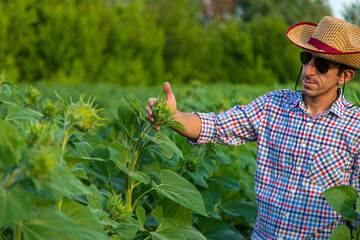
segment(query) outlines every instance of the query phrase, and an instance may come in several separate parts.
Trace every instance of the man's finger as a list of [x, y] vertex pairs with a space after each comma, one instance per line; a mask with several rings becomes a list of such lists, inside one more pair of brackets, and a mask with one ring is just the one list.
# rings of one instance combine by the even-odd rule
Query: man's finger
[[149, 106], [148, 105], [145, 109], [148, 114], [151, 115], [152, 115], [152, 108]]
[[156, 104], [157, 100], [157, 98], [149, 98], [148, 101], [149, 106], [152, 107]]

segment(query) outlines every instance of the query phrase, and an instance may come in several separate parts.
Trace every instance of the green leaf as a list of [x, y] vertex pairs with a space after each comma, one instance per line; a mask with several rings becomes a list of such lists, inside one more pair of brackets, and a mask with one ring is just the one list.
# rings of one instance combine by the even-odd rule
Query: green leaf
[[66, 102], [60, 95], [60, 93], [59, 95], [55, 89], [54, 91], [55, 95], [60, 102]]
[[357, 197], [356, 210], [357, 213], [360, 213], [360, 197]]
[[171, 122], [167, 122], [166, 125], [166, 126], [177, 129], [181, 130], [188, 131], [180, 122], [176, 121], [169, 121]]
[[90, 193], [86, 195], [86, 197], [89, 202], [90, 203], [94, 201], [96, 201], [100, 203], [101, 205], [101, 209], [105, 208], [107, 204], [107, 200], [103, 195], [98, 189], [95, 185], [91, 184], [88, 189]]
[[131, 153], [130, 149], [119, 142], [114, 142], [110, 144], [110, 152], [111, 156], [110, 159], [116, 163], [114, 164], [118, 164], [125, 165], [130, 161]]
[[341, 225], [334, 229], [330, 236], [330, 240], [351, 240], [351, 233], [350, 229], [346, 226], [345, 225]]
[[30, 195], [24, 190], [18, 187], [12, 188], [11, 190], [7, 191], [0, 187], [0, 227], [11, 224], [19, 220], [27, 218], [31, 212], [33, 207], [34, 201]]
[[123, 129], [131, 140], [133, 137], [138, 135], [140, 131], [140, 125], [138, 119], [138, 114], [134, 109], [127, 99], [126, 100], [123, 96], [120, 101], [120, 104], [117, 112], [120, 123]]
[[69, 104], [57, 93], [54, 89], [54, 92], [57, 98], [61, 104], [62, 109], [66, 115], [69, 113]]
[[194, 183], [202, 187], [207, 188], [208, 188], [208, 185], [201, 175], [199, 173], [195, 172], [194, 173], [192, 172], [187, 171], [187, 172], [192, 179], [193, 179]]
[[139, 221], [136, 220], [129, 216], [125, 218], [120, 220], [119, 221], [120, 225], [116, 228], [115, 229], [115, 230], [119, 235], [121, 239], [134, 239], [134, 238], [136, 235], [137, 231], [141, 230], [142, 228], [142, 227]]
[[88, 178], [85, 170], [81, 168], [72, 168], [70, 172], [77, 178], [81, 179], [88, 180]]
[[221, 239], [232, 240], [245, 240], [244, 236], [233, 228], [227, 224], [220, 222], [220, 223], [205, 232], [201, 233], [206, 237], [207, 240], [217, 240]]
[[119, 168], [122, 171], [126, 174], [130, 176], [130, 177], [135, 179], [145, 184], [149, 184], [151, 179], [146, 173], [140, 171], [136, 171], [132, 172], [128, 170], [125, 166], [119, 163], [115, 162], [116, 164]]
[[257, 214], [257, 207], [256, 203], [249, 202], [243, 201], [230, 201], [232, 202], [228, 202], [222, 206], [222, 208], [224, 211], [224, 212], [233, 216], [243, 216], [247, 219], [251, 218], [252, 219], [256, 218]]
[[199, 191], [188, 181], [174, 172], [165, 169], [160, 172], [161, 182], [160, 186], [153, 183], [154, 188], [157, 192], [169, 198], [175, 202], [196, 212], [205, 216], [206, 216], [206, 213], [203, 200], [201, 195]]
[[246, 218], [247, 220], [250, 219], [255, 219], [257, 215], [257, 204], [252, 202], [248, 202], [241, 200], [243, 199], [241, 195], [236, 191], [232, 190], [226, 190], [221, 193], [221, 199], [222, 205], [221, 207], [224, 212], [233, 216], [242, 216]]
[[178, 204], [171, 200], [166, 198], [162, 201], [161, 205], [159, 205], [152, 211], [152, 215], [157, 218], [163, 220], [164, 218], [168, 218], [173, 220], [174, 221], [178, 224], [182, 225], [191, 226], [192, 217], [192, 213], [191, 210], [185, 207]]
[[141, 121], [142, 122], [146, 122], [146, 120], [144, 116], [144, 112], [142, 108], [141, 107], [141, 102], [136, 99], [129, 96], [125, 96], [125, 98], [130, 104], [134, 110], [138, 115], [137, 115]]
[[206, 237], [199, 232], [198, 230], [188, 226], [180, 226], [181, 231], [184, 236], [186, 240], [206, 240]]
[[3, 103], [7, 105], [8, 114], [6, 118], [6, 121], [15, 121], [19, 120], [32, 121], [36, 121], [36, 119], [37, 119], [43, 116], [44, 115], [40, 112], [29, 108], [24, 108], [21, 106], [13, 102], [1, 101], [1, 103]]
[[0, 169], [2, 169], [9, 165], [14, 165], [18, 163], [20, 161], [22, 149], [24, 149], [26, 145], [25, 143], [25, 139], [20, 133], [18, 129], [12, 125], [4, 122], [4, 121], [0, 119]]
[[29, 191], [31, 191], [42, 198], [53, 202], [57, 202], [65, 196], [78, 195], [87, 194], [88, 190], [81, 181], [64, 168], [60, 166], [57, 166], [53, 169], [52, 169], [49, 175], [49, 179], [42, 184], [40, 190], [37, 190], [34, 188], [29, 187]]
[[80, 157], [71, 155], [67, 155], [62, 158], [65, 160], [67, 169], [71, 169], [74, 166], [78, 164], [86, 162], [99, 161], [104, 161], [104, 159], [98, 158], [84, 157]]
[[352, 229], [352, 235], [355, 240], [359, 240], [360, 238], [360, 228], [354, 229], [356, 228]]
[[12, 95], [12, 91], [10, 87], [6, 84], [4, 84], [0, 86], [0, 95], [5, 94], [3, 95], [7, 98], [10, 98]]
[[45, 240], [49, 239], [56, 240], [66, 240], [64, 239], [74, 240], [83, 239], [80, 232], [78, 228], [74, 222], [69, 217], [52, 209], [48, 208], [41, 211], [33, 218], [23, 224], [22, 228], [23, 232], [24, 240]]
[[237, 180], [227, 176], [214, 176], [207, 179], [209, 180], [224, 186], [224, 188], [236, 190], [239, 190], [240, 188], [240, 184]]
[[146, 213], [145, 209], [141, 206], [137, 206], [135, 210], [137, 218], [140, 223], [142, 227], [144, 227], [146, 219]]
[[161, 148], [169, 150], [178, 156], [182, 158], [183, 158], [183, 156], [182, 152], [170, 138], [166, 135], [160, 132], [159, 131], [156, 135], [154, 141], [155, 139], [156, 144], [158, 144]]
[[110, 158], [110, 152], [109, 148], [103, 145], [95, 143], [82, 142], [80, 143], [74, 143], [76, 149], [79, 156], [84, 157], [99, 159], [106, 159], [106, 160]]
[[93, 215], [89, 209], [75, 202], [70, 200], [63, 201], [61, 212], [70, 217], [76, 225], [81, 233], [82, 239], [87, 240], [94, 240], [109, 239], [108, 235], [106, 234], [97, 218]]
[[243, 235], [234, 227], [231, 225], [221, 221], [221, 220], [210, 217], [206, 218], [200, 216], [198, 220], [199, 230], [200, 228], [201, 233], [205, 236], [207, 240], [217, 240], [221, 239], [232, 240], [243, 240], [245, 239]]
[[150, 233], [153, 238], [153, 239], [170, 240], [176, 239], [183, 240], [206, 240], [205, 236], [204, 236], [197, 230], [189, 226], [186, 226], [179, 224], [172, 219], [163, 219], [160, 226], [159, 227], [155, 233]]
[[169, 219], [164, 219], [160, 225], [156, 232], [152, 232], [150, 233], [153, 239], [156, 240], [186, 240], [186, 239], [180, 228], [173, 220]]
[[357, 212], [355, 212], [354, 208], [354, 204], [356, 203], [358, 196], [358, 194], [356, 190], [350, 186], [345, 186], [341, 185], [343, 186], [338, 186], [332, 187], [329, 189], [323, 192], [323, 194], [325, 198], [331, 207], [339, 214], [343, 217], [347, 219], [352, 221], [356, 220], [358, 216]]

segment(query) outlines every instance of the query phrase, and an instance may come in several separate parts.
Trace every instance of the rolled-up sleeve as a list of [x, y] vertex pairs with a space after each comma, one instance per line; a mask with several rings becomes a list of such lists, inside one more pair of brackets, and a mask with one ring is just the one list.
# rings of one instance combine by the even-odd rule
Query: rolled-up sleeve
[[217, 115], [214, 113], [202, 113], [194, 112], [201, 118], [201, 132], [198, 139], [187, 139], [188, 143], [195, 145], [208, 143], [212, 142], [224, 145], [240, 145], [242, 144], [256, 141], [258, 136], [257, 132], [259, 128], [263, 114], [265, 104], [270, 94], [266, 94], [247, 105], [238, 105], [228, 110]]

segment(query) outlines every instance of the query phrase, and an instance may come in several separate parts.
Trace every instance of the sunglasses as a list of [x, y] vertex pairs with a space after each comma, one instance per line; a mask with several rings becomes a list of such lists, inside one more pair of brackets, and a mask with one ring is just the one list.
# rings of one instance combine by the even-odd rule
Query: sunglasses
[[[331, 61], [321, 58], [315, 58], [315, 65], [318, 71], [322, 74], [323, 74], [327, 73], [329, 69], [338, 69], [340, 68], [336, 68], [330, 67], [330, 64], [329, 64]], [[310, 62], [313, 57], [313, 56], [310, 52], [304, 51], [303, 50], [300, 54], [300, 59], [302, 63], [302, 64], [306, 65]]]

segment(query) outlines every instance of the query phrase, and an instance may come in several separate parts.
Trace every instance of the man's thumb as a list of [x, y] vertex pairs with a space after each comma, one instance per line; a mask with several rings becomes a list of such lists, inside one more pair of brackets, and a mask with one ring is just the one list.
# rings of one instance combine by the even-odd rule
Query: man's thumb
[[165, 82], [163, 85], [163, 89], [167, 99], [170, 97], [173, 97], [173, 95], [170, 84], [169, 82]]

